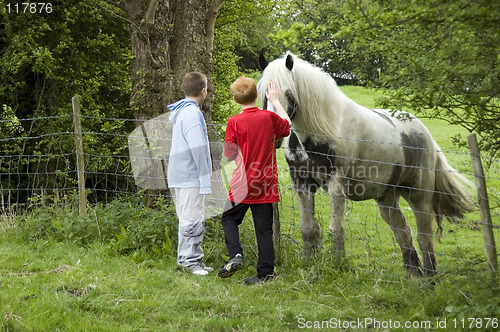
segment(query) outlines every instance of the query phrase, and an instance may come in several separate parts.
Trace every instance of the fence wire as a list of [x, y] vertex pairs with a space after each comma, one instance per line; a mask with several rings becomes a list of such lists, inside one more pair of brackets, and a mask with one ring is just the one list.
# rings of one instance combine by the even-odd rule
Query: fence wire
[[[169, 149], [168, 123], [163, 118], [149, 123], [150, 127], [136, 127], [135, 119], [119, 119], [82, 116], [85, 168], [85, 186], [88, 204], [105, 204], [117, 199], [149, 196], [153, 198], [168, 196], [165, 172]], [[27, 209], [33, 199], [40, 195], [65, 197], [76, 194], [78, 187], [72, 116], [64, 116], [22, 119], [0, 119], [0, 212], [8, 213], [16, 209]], [[346, 255], [360, 264], [368, 267], [381, 264], [402, 266], [400, 249], [391, 229], [384, 221], [374, 200], [362, 200], [358, 202], [348, 201], [345, 213]], [[444, 237], [435, 242], [435, 251], [439, 264], [451, 271], [458, 266], [462, 269], [485, 264], [484, 250], [478, 211], [467, 214], [461, 223], [445, 224]], [[290, 168], [284, 159], [284, 149], [277, 149], [280, 197], [279, 218], [281, 229], [281, 241], [288, 244], [282, 254], [301, 255], [302, 247], [300, 206], [290, 178]], [[500, 162], [481, 155], [489, 166], [486, 170], [485, 179], [488, 185], [489, 203], [494, 223], [500, 220]], [[322, 188], [318, 188], [316, 195], [315, 216], [319, 223], [323, 247], [331, 247], [329, 228], [331, 211], [328, 193]], [[455, 172], [474, 182], [469, 152], [445, 150], [444, 154], [455, 171], [430, 168], [437, 172]], [[227, 199], [227, 183], [231, 176], [232, 166], [223, 164], [217, 167], [213, 182], [218, 188], [212, 196], [212, 206], [222, 207]], [[220, 138], [211, 140], [212, 156], [218, 165], [222, 157], [222, 141], [225, 125], [211, 125]], [[380, 167], [393, 167], [397, 165], [381, 160], [375, 161], [332, 155], [324, 152], [306, 151], [321, 155], [325, 158], [335, 158], [374, 164]], [[401, 199], [401, 208], [414, 233], [414, 241], [417, 236], [414, 212], [408, 204]], [[47, 132], [47, 128], [55, 128], [52, 123], [57, 123], [59, 131]], [[142, 142], [146, 139], [147, 147], [139, 146], [138, 139]], [[400, 188], [398, 184], [378, 184]], [[141, 174], [141, 169], [148, 168], [147, 174]], [[389, 142], [370, 142], [378, 144], [394, 144]], [[493, 225], [497, 237], [499, 226]], [[336, 140], [348, 140], [337, 136]], [[368, 141], [357, 141], [362, 145]], [[303, 169], [307, 173], [313, 170]], [[347, 176], [347, 180], [356, 180]], [[421, 167], [413, 164], [413, 168]], [[159, 184], [155, 188], [152, 183]]]

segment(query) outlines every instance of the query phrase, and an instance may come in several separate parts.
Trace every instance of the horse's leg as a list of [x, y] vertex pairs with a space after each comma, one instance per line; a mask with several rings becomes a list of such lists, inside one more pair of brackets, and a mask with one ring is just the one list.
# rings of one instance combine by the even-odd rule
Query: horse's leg
[[315, 193], [308, 190], [297, 190], [297, 196], [300, 208], [300, 227], [302, 235], [303, 243], [303, 253], [306, 258], [315, 252], [318, 246], [320, 239], [320, 229], [314, 215], [315, 211]]
[[433, 246], [433, 237], [432, 222], [434, 217], [432, 210], [432, 191], [418, 191], [414, 190], [403, 197], [407, 200], [411, 207], [415, 216], [417, 228], [417, 238], [423, 259], [423, 268], [425, 276], [432, 276], [435, 274], [437, 266]]
[[341, 257], [345, 256], [345, 236], [344, 223], [345, 201], [346, 199], [344, 191], [344, 187], [342, 183], [336, 179], [334, 179], [328, 183], [328, 191], [330, 200], [331, 214], [331, 219], [329, 227], [334, 253], [336, 257]]
[[390, 226], [401, 249], [403, 258], [403, 262], [408, 274], [419, 276], [423, 275], [422, 274], [420, 267], [421, 266], [417, 251], [413, 245], [411, 229], [402, 212], [399, 206], [399, 201], [400, 195], [395, 192], [389, 194], [376, 200], [383, 218]]

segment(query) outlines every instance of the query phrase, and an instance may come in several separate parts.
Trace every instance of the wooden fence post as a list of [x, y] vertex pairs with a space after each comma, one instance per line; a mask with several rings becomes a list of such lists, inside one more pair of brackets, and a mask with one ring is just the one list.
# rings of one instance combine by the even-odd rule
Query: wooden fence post
[[277, 263], [281, 261], [282, 256], [281, 243], [281, 228], [279, 212], [279, 203], [274, 203], [272, 204], [273, 210], [273, 241], [274, 245], [275, 257]]
[[75, 131], [75, 145], [76, 149], [77, 169], [78, 186], [79, 208], [79, 214], [82, 215], [85, 213], [86, 205], [85, 183], [84, 166], [83, 138], [81, 120], [80, 105], [78, 96], [74, 96], [72, 99], [74, 127]]
[[478, 202], [480, 211], [481, 223], [485, 245], [486, 255], [492, 281], [496, 283], [497, 277], [498, 266], [497, 253], [494, 236], [487, 192], [487, 189], [476, 136], [475, 134], [468, 135], [468, 143], [470, 151], [474, 173], [476, 186], [478, 197]]

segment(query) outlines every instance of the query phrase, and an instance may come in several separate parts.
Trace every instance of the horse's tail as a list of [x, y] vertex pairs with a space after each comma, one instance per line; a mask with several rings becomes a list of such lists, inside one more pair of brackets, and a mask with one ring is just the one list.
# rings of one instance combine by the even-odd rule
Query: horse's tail
[[435, 189], [433, 201], [433, 209], [436, 216], [436, 220], [438, 224], [438, 231], [442, 237], [442, 228], [441, 221], [443, 217], [452, 222], [456, 222], [460, 219], [464, 218], [465, 213], [474, 211], [475, 207], [475, 203], [471, 197], [472, 187], [472, 182], [467, 179], [450, 166], [442, 152], [438, 150], [435, 168]]

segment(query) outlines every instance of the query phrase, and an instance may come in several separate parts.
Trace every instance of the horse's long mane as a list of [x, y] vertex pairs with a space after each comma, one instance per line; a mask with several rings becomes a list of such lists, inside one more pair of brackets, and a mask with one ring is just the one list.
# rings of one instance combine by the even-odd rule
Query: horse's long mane
[[302, 124], [304, 130], [317, 134], [337, 137], [339, 134], [339, 127], [343, 112], [348, 112], [350, 107], [356, 104], [341, 92], [333, 78], [322, 70], [305, 61], [293, 56], [294, 63], [291, 71], [286, 67], [285, 60], [287, 55], [270, 62], [264, 71], [258, 87], [260, 95], [264, 96], [268, 85], [270, 81], [274, 81], [279, 87], [281, 94], [284, 94], [286, 90], [290, 90], [298, 103], [298, 108], [296, 118], [296, 122]]

